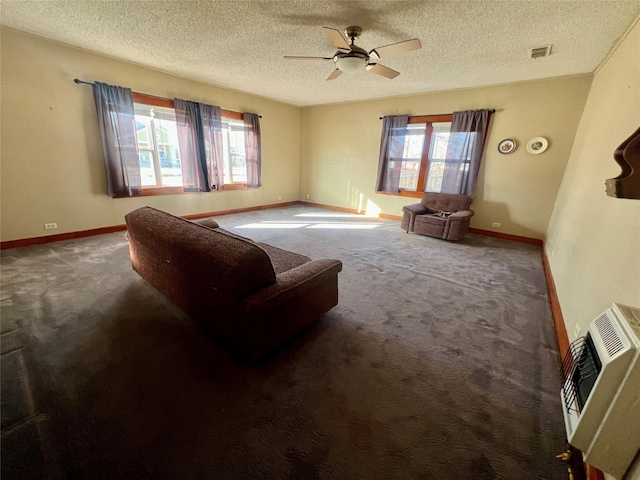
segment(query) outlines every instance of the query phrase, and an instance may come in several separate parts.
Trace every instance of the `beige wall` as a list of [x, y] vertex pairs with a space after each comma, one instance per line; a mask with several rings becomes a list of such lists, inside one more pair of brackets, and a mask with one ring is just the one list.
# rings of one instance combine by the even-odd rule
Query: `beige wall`
[[[490, 87], [305, 108], [303, 114], [300, 194], [304, 197], [307, 193], [318, 203], [401, 216], [402, 206], [419, 200], [374, 193], [381, 131], [380, 116], [407, 113], [414, 115], [450, 113], [457, 110], [495, 108], [488, 135], [485, 155], [481, 167], [476, 195], [472, 208], [477, 212], [472, 220], [472, 227], [543, 239], [591, 82], [591, 75]], [[549, 150], [538, 156], [529, 155], [524, 147], [527, 141], [536, 136], [545, 136], [550, 142]], [[504, 138], [516, 139], [519, 148], [509, 156], [498, 153], [497, 145]], [[494, 221], [502, 224], [498, 230], [491, 226]]]
[[640, 307], [640, 200], [616, 199], [606, 195], [604, 181], [620, 174], [620, 169], [613, 159], [613, 152], [640, 124], [640, 24], [636, 24], [634, 28], [601, 69], [596, 73], [579, 127], [549, 227], [546, 248], [569, 336], [573, 340], [575, 324], [585, 331], [589, 322], [608, 307], [613, 301]]
[[[305, 199], [307, 192], [318, 203], [397, 215], [411, 199], [375, 194], [374, 189], [382, 115], [406, 112], [413, 114], [445, 113], [460, 109], [494, 108], [498, 110], [492, 121], [474, 205], [473, 227], [493, 230], [491, 222], [501, 222], [500, 232], [543, 238], [592, 77], [586, 76], [318, 107], [299, 108], [242, 93], [207, 85], [76, 49], [3, 27], [1, 50], [2, 81], [1, 212], [3, 241], [123, 224], [123, 215], [139, 206], [149, 205], [182, 215]], [[106, 178], [91, 89], [72, 83], [75, 77], [131, 87], [135, 91], [170, 98], [175, 96], [216, 104], [232, 110], [257, 112], [263, 115], [263, 189], [236, 191], [111, 200], [106, 194]], [[523, 147], [527, 140], [540, 134], [550, 139], [550, 150], [539, 156], [528, 155]], [[497, 153], [497, 142], [508, 137], [517, 140], [520, 148], [508, 156]], [[43, 230], [43, 223], [56, 222], [59, 230]]]
[[[1, 31], [1, 218], [2, 241], [90, 229], [124, 223], [124, 214], [140, 206], [149, 205], [180, 215], [191, 214], [299, 200], [300, 108], [250, 95], [207, 85], [66, 46], [3, 27]], [[112, 199], [106, 195], [106, 176], [91, 87], [73, 83], [74, 78], [126, 86], [138, 92], [169, 98], [177, 97], [219, 105], [230, 110], [255, 112], [262, 115], [263, 188], [254, 190], [187, 194], [129, 199]], [[58, 230], [43, 230], [44, 222], [57, 222]]]
[[[570, 339], [576, 338], [574, 329], [577, 325], [583, 334], [590, 322], [614, 301], [640, 307], [640, 200], [616, 199], [606, 195], [604, 181], [620, 174], [620, 169], [613, 159], [613, 152], [640, 124], [640, 22], [633, 29], [605, 64], [595, 75], [549, 226], [546, 250], [555, 282], [565, 322]], [[625, 478], [629, 480], [640, 480], [640, 457], [635, 462]]]

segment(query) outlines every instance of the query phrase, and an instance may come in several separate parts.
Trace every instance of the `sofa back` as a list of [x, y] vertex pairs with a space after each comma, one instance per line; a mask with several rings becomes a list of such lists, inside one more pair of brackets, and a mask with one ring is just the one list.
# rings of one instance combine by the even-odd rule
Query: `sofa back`
[[125, 215], [127, 226], [132, 266], [141, 276], [188, 313], [192, 315], [215, 314], [216, 307], [236, 301], [265, 286], [275, 283], [276, 277], [268, 254], [255, 243], [219, 229], [215, 230], [149, 207], [143, 207]]
[[454, 212], [468, 209], [472, 201], [470, 196], [462, 194], [450, 194], [430, 192], [424, 192], [421, 202], [424, 206], [432, 210], [450, 212]]

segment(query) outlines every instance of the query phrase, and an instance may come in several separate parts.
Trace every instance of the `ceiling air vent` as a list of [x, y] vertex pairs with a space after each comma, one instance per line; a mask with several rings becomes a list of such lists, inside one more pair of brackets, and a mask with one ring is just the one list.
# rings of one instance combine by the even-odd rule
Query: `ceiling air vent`
[[551, 52], [551, 49], [552, 45], [547, 45], [547, 46], [532, 48], [530, 52], [531, 56], [531, 58], [535, 59], [544, 57], [548, 56]]

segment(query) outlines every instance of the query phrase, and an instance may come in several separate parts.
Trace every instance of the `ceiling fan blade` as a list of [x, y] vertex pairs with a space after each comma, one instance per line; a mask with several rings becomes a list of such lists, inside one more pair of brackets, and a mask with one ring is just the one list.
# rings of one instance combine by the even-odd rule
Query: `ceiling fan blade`
[[285, 56], [282, 58], [292, 60], [332, 60], [332, 57], [323, 57], [303, 56]]
[[323, 27], [324, 32], [331, 41], [336, 48], [347, 53], [351, 51], [350, 45], [341, 33], [341, 32], [335, 29], [327, 27]]
[[403, 54], [415, 50], [422, 48], [421, 42], [416, 38], [414, 39], [408, 40], [388, 45], [375, 48], [368, 54], [374, 58], [387, 58], [393, 56]]
[[366, 66], [366, 70], [372, 73], [377, 74], [390, 79], [393, 79], [401, 73], [392, 69], [379, 64], [369, 64]]
[[327, 79], [327, 81], [336, 79], [338, 77], [343, 73], [342, 71], [336, 68], [330, 75]]

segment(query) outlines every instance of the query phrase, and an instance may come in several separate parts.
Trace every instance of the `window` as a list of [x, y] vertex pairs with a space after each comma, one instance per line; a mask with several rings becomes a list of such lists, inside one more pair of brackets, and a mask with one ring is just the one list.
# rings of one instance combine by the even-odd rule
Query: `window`
[[136, 133], [140, 164], [141, 183], [143, 187], [182, 187], [182, 175], [175, 112], [170, 108], [140, 104], [134, 104], [135, 111]]
[[465, 194], [472, 197], [475, 190], [488, 127], [493, 109], [457, 111], [449, 115], [418, 116], [400, 115], [393, 115], [382, 117], [383, 122], [377, 175], [375, 188], [378, 193], [416, 197], [420, 197], [426, 192]]
[[442, 115], [438, 116], [432, 116], [410, 117], [405, 137], [400, 174], [399, 193], [409, 195], [413, 192], [421, 193], [426, 191], [431, 192], [440, 192], [446, 159], [447, 150], [450, 139], [451, 115]]
[[[173, 100], [133, 93], [136, 127], [136, 134], [139, 156], [141, 180], [144, 195], [149, 195], [182, 193], [183, 179], [175, 111]], [[245, 153], [245, 132], [244, 115], [237, 112], [222, 110], [223, 168], [225, 189], [229, 190], [246, 188], [247, 178], [247, 169]]]
[[231, 119], [223, 116], [222, 120], [223, 138], [224, 176], [225, 185], [239, 183], [246, 184], [247, 178], [246, 159], [245, 154], [244, 121]]

